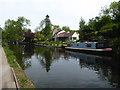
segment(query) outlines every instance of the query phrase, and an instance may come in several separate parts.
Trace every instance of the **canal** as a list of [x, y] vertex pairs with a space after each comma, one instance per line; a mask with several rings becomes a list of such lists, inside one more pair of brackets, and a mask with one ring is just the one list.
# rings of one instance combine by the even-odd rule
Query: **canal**
[[79, 53], [77, 52], [67, 51], [63, 49], [54, 48], [50, 48], [37, 46], [10, 46], [10, 49], [14, 51], [15, 55], [17, 58], [18, 63], [20, 64], [26, 74], [37, 88], [120, 88], [120, 71], [119, 73], [120, 67], [120, 60], [118, 57], [106, 56], [98, 56], [87, 54]]

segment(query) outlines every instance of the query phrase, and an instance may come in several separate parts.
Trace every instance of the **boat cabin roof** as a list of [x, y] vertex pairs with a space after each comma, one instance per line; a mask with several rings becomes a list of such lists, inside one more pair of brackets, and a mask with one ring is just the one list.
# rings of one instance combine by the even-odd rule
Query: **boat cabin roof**
[[[100, 43], [98, 42], [90, 42], [84, 41], [86, 42], [76, 42], [79, 43]], [[74, 43], [74, 42], [73, 41], [73, 43]]]

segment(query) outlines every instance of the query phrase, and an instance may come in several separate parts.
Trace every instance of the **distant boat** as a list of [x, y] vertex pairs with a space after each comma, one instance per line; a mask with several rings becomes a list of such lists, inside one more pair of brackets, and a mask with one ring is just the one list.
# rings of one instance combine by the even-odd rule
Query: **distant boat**
[[66, 48], [64, 49], [71, 50], [82, 52], [96, 54], [111, 54], [112, 48], [106, 48], [104, 43], [94, 42], [78, 42], [76, 43], [70, 43], [66, 46], [68, 47], [64, 47]]

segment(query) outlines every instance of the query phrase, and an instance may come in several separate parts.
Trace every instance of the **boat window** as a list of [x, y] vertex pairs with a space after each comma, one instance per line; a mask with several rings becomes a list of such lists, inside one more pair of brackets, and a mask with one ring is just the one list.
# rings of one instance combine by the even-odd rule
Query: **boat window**
[[79, 46], [79, 44], [76, 45]]
[[87, 44], [87, 47], [91, 47], [91, 44]]

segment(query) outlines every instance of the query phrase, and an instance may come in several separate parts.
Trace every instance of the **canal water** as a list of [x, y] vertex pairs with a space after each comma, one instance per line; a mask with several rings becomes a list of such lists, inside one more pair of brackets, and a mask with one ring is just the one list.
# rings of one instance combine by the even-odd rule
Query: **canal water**
[[55, 48], [51, 48], [36, 46], [10, 46], [10, 49], [14, 51], [15, 55], [17, 58], [18, 63], [20, 64], [26, 74], [37, 88], [120, 88], [120, 60], [118, 57], [106, 56], [98, 56], [69, 51], [62, 49]]

